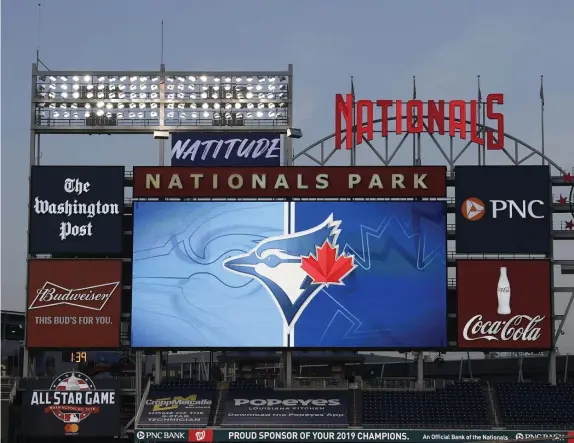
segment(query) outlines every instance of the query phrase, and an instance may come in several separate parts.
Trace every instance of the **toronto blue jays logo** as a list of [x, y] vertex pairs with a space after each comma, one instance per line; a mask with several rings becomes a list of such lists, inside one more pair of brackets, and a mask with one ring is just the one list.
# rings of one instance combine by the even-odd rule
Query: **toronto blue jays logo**
[[338, 238], [340, 233], [341, 220], [334, 220], [332, 213], [324, 222], [308, 230], [268, 238], [260, 242], [251, 250], [246, 253], [228, 258], [222, 264], [229, 271], [256, 279], [275, 300], [284, 317], [287, 327], [286, 334], [291, 330], [298, 317], [315, 296], [325, 287], [332, 285], [344, 285], [344, 279], [356, 268], [355, 257], [351, 255], [339, 254]]

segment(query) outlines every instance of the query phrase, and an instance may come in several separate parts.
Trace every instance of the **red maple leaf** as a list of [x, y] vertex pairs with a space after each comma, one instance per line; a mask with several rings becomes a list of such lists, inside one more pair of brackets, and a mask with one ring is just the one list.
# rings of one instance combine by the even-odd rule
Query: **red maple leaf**
[[343, 254], [337, 256], [337, 248], [332, 248], [327, 239], [321, 247], [316, 247], [316, 255], [310, 255], [306, 257], [302, 257], [302, 261], [301, 268], [313, 279], [313, 283], [318, 284], [343, 284], [342, 279], [345, 277], [356, 267], [353, 256], [346, 256]]
[[570, 230], [574, 229], [574, 221], [567, 221], [565, 225], [566, 229]]
[[558, 201], [559, 204], [563, 204], [563, 205], [567, 204], [567, 200], [566, 197], [562, 196], [562, 194], [560, 194], [560, 197]]
[[563, 175], [564, 181], [567, 183], [571, 183], [573, 178], [571, 174], [572, 173], [567, 173]]

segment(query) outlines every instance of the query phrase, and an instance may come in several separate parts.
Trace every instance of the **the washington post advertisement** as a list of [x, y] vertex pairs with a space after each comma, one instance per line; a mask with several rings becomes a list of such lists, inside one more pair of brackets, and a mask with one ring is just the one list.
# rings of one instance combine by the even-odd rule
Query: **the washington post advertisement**
[[163, 348], [264, 348], [437, 348], [446, 347], [446, 205], [441, 201], [347, 202], [217, 202], [149, 202], [134, 202], [134, 228], [132, 326], [132, 346]]

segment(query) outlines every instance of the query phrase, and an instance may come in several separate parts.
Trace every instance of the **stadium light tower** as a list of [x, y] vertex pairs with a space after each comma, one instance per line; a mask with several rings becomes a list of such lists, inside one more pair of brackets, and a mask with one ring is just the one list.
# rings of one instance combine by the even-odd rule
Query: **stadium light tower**
[[[285, 71], [235, 72], [207, 72], [167, 71], [163, 68], [157, 71], [40, 71], [35, 63], [32, 70], [31, 130], [31, 164], [36, 164], [37, 156], [35, 136], [41, 134], [154, 134], [154, 138], [162, 140], [166, 137], [155, 136], [156, 132], [188, 132], [196, 130], [220, 132], [228, 130], [251, 132], [276, 132], [285, 134], [292, 125], [292, 65]], [[285, 137], [285, 151], [291, 152], [291, 137]]]
[[[149, 134], [159, 141], [159, 164], [163, 165], [165, 141], [174, 132], [255, 132], [284, 134], [284, 158], [293, 159], [292, 138], [286, 135], [293, 122], [293, 68], [290, 64], [285, 71], [166, 71], [163, 63], [158, 70], [143, 71], [43, 70], [36, 64], [32, 64], [32, 76], [30, 117], [30, 166], [39, 165], [40, 156], [40, 135], [48, 134]], [[25, 348], [24, 365], [24, 374], [28, 376], [29, 368], [28, 352]], [[141, 394], [141, 377], [139, 372], [135, 382]]]

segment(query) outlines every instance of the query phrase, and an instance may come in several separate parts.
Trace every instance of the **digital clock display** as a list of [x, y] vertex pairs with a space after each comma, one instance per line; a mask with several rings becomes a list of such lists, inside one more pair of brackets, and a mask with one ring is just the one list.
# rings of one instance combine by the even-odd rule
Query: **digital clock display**
[[63, 358], [64, 362], [75, 363], [86, 363], [88, 360], [88, 353], [85, 351], [71, 351], [67, 352], [63, 352]]

